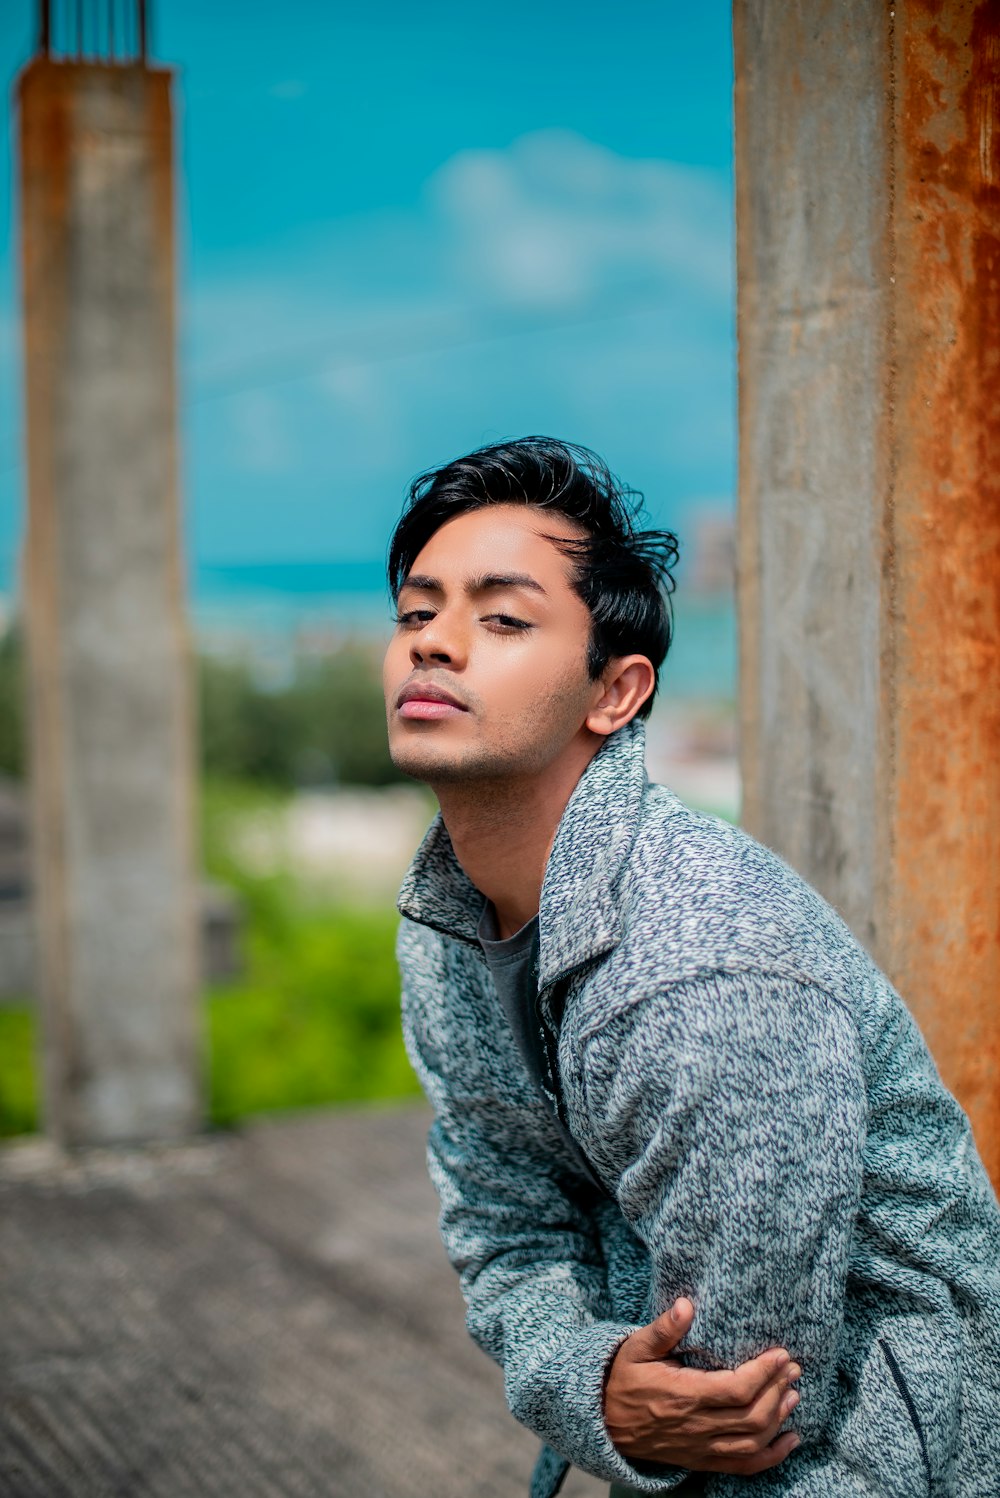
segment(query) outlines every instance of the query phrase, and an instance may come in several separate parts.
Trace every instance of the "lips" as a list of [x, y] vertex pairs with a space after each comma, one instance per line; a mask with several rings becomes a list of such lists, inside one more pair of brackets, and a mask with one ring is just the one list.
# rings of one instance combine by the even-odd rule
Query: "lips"
[[397, 706], [401, 716], [408, 718], [431, 720], [445, 718], [468, 710], [452, 693], [431, 683], [409, 682], [400, 692], [397, 701]]

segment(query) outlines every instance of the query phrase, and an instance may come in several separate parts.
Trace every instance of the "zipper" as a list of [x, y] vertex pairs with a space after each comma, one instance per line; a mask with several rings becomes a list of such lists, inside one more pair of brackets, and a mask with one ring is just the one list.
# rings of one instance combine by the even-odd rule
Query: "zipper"
[[933, 1482], [928, 1450], [919, 1415], [905, 1380], [902, 1370], [890, 1345], [884, 1338], [878, 1338], [879, 1345], [893, 1380], [907, 1410], [917, 1436], [928, 1486], [928, 1493], [932, 1492]]

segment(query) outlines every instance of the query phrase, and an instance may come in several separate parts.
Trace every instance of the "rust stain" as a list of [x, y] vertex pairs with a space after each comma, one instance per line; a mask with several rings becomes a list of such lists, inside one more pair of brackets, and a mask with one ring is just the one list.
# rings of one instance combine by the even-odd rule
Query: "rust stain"
[[46, 59], [35, 59], [19, 77], [20, 179], [22, 214], [22, 282], [24, 306], [25, 428], [29, 494], [27, 536], [24, 559], [28, 663], [30, 754], [29, 759], [35, 880], [40, 919], [47, 939], [40, 946], [40, 999], [45, 1032], [52, 1042], [44, 1047], [43, 1096], [47, 1127], [59, 1137], [65, 1132], [65, 1113], [61, 1103], [73, 1076], [78, 1047], [68, 989], [70, 943], [65, 874], [66, 867], [64, 780], [57, 746], [63, 741], [60, 690], [62, 670], [58, 625], [59, 597], [55, 579], [45, 562], [57, 545], [54, 461], [51, 433], [55, 419], [52, 372], [63, 354], [58, 331], [65, 324], [66, 262], [64, 238], [59, 232], [68, 207], [73, 100], [58, 69]]
[[947, 5], [918, 0], [897, 10], [895, 213], [897, 350], [896, 629], [894, 842], [892, 880], [895, 891], [894, 977], [919, 1019], [945, 1078], [969, 1113], [993, 1180], [1000, 1183], [1000, 2]]
[[[172, 318], [173, 233], [170, 164], [170, 75], [167, 70], [69, 63], [36, 56], [18, 78], [28, 515], [25, 567], [34, 870], [43, 940], [40, 945], [45, 1077], [44, 1099], [47, 1128], [59, 1138], [71, 1138], [79, 1126], [80, 1098], [86, 1087], [89, 1063], [85, 1032], [74, 993], [68, 859], [64, 633], [61, 622], [60, 569], [60, 372], [72, 323], [70, 262], [79, 204], [81, 164], [100, 152], [116, 126], [119, 103], [139, 91], [148, 102], [149, 132], [159, 137], [157, 220], [160, 280], [171, 290], [169, 314]], [[85, 128], [83, 102], [96, 82], [108, 108], [101, 129]], [[170, 474], [171, 495], [176, 488], [176, 472]]]

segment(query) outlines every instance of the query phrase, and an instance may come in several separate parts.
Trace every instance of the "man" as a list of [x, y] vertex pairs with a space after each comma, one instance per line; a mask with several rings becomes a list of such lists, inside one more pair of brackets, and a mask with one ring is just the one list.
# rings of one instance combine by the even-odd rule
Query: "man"
[[778, 859], [735, 828], [692, 811], [644, 776], [644, 725], [670, 639], [671, 536], [637, 530], [627, 494], [592, 453], [534, 437], [481, 450], [418, 480], [389, 548], [389, 578], [399, 615], [384, 667], [390, 750], [397, 766], [432, 786], [441, 807], [401, 889], [400, 957], [406, 1042], [436, 1115], [428, 1147], [446, 1248], [461, 1276], [471, 1335], [503, 1366], [508, 1405], [545, 1442], [532, 1482], [533, 1498], [555, 1494], [570, 1461], [614, 1484], [613, 1492], [994, 1497], [1000, 1492], [1000, 1212], [960, 1109], [944, 1089], [906, 1008], [832, 910]]

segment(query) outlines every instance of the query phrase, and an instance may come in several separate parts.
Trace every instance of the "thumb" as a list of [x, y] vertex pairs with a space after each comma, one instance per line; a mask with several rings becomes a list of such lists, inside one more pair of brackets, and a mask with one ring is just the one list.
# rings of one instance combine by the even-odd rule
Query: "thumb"
[[631, 1356], [634, 1361], [648, 1361], [661, 1359], [669, 1355], [688, 1332], [694, 1320], [694, 1307], [691, 1301], [685, 1297], [681, 1297], [654, 1321], [634, 1334], [629, 1340]]

